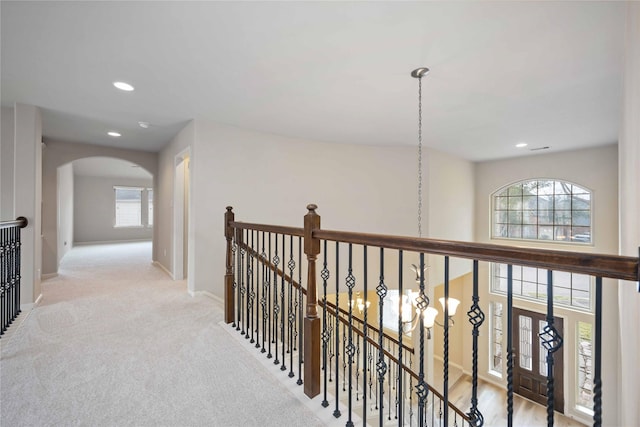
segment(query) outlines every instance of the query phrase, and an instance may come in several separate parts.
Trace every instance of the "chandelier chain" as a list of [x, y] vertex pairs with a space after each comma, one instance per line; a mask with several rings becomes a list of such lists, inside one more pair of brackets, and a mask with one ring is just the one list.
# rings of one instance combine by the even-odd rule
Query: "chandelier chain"
[[417, 79], [419, 83], [418, 88], [418, 206], [417, 210], [418, 230], [418, 237], [422, 238], [422, 76]]

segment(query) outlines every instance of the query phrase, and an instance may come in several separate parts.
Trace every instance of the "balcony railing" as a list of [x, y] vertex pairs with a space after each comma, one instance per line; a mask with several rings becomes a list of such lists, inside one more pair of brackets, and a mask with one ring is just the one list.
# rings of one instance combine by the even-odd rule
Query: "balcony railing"
[[6, 221], [0, 222], [0, 335], [3, 335], [11, 324], [20, 313], [20, 281], [21, 277], [20, 272], [21, 228], [28, 226], [27, 218], [20, 217], [14, 221]]
[[[230, 206], [225, 215], [225, 235], [227, 243], [225, 283], [225, 319], [293, 378], [310, 398], [322, 394], [322, 406], [332, 408], [334, 416], [345, 418], [348, 427], [358, 420], [377, 425], [484, 425], [483, 409], [478, 405], [479, 331], [485, 319], [480, 293], [480, 262], [508, 264], [506, 355], [507, 366], [506, 425], [514, 425], [514, 387], [513, 266], [518, 265], [547, 269], [545, 328], [540, 331], [540, 340], [546, 351], [546, 391], [547, 425], [554, 424], [554, 376], [555, 354], [563, 345], [563, 338], [554, 325], [553, 271], [564, 271], [595, 276], [595, 305], [593, 365], [593, 425], [602, 426], [602, 296], [603, 278], [639, 281], [639, 258], [538, 249], [526, 249], [495, 245], [337, 231], [322, 230], [315, 205], [309, 205], [303, 228], [237, 222]], [[428, 256], [442, 257], [444, 298], [450, 297], [450, 260], [455, 259], [471, 260], [472, 288], [470, 300], [463, 302], [471, 328], [471, 396], [466, 410], [457, 409], [449, 400], [450, 322], [445, 320], [441, 328], [443, 348], [442, 384], [436, 384], [428, 367], [431, 358], [429, 338], [436, 331], [422, 327], [432, 293], [424, 273]], [[418, 288], [414, 301], [417, 327], [411, 340], [403, 332], [408, 323], [401, 303], [389, 297], [392, 289], [402, 296], [407, 290], [403, 273], [412, 262], [417, 264]], [[384, 313], [395, 313], [396, 334], [385, 329]], [[360, 307], [353, 303], [357, 291], [363, 295]], [[449, 306], [444, 304], [444, 319], [449, 319]]]

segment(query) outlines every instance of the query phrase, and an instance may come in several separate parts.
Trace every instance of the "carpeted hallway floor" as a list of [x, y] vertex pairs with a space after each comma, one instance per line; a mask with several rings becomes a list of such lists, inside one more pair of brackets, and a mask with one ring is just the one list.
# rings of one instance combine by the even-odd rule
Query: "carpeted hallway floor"
[[79, 246], [70, 251], [63, 260], [58, 277], [43, 282], [41, 301], [10, 334], [1, 338], [0, 381], [0, 426], [318, 426], [324, 423], [278, 381], [251, 355], [219, 325], [223, 312], [218, 303], [207, 296], [188, 296], [185, 281], [174, 281], [151, 263], [151, 243], [129, 243], [116, 245]]

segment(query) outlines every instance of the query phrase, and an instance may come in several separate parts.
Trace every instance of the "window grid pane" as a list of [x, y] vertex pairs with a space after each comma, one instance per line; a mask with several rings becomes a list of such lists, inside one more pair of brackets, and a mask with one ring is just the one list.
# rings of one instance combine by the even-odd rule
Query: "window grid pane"
[[142, 189], [138, 188], [115, 188], [115, 227], [121, 227], [142, 226], [141, 210], [142, 194]]
[[577, 243], [591, 243], [591, 195], [589, 191], [577, 185], [561, 181], [547, 180], [532, 180], [516, 183], [506, 188], [494, 195], [493, 238], [500, 238], [561, 241]]
[[[592, 310], [591, 297], [591, 286], [592, 280], [590, 276], [581, 274], [557, 271], [553, 272], [553, 294], [554, 304], [590, 311]], [[513, 295], [521, 298], [546, 302], [547, 296], [547, 270], [514, 265], [512, 269], [513, 273]], [[507, 294], [507, 265], [494, 263], [492, 269], [491, 291], [496, 293]]]

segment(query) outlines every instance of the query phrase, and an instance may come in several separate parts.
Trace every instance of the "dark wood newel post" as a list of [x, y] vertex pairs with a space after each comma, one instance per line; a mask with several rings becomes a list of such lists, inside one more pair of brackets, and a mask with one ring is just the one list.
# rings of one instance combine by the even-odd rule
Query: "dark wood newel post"
[[232, 248], [233, 228], [229, 225], [234, 219], [234, 214], [231, 206], [227, 206], [224, 218], [225, 218], [225, 227], [226, 249], [226, 265], [224, 294], [225, 308], [225, 321], [227, 324], [234, 322], [234, 304], [233, 281], [233, 271]]
[[320, 240], [312, 237], [313, 231], [320, 229], [320, 217], [316, 212], [317, 207], [314, 203], [307, 206], [308, 212], [304, 218], [304, 249], [308, 260], [307, 295], [306, 315], [304, 321], [304, 392], [308, 397], [312, 398], [316, 396], [320, 393], [320, 366], [321, 362], [320, 358], [321, 354], [320, 335], [320, 318], [318, 317], [317, 302], [316, 275], [316, 261], [317, 257], [320, 252]]

